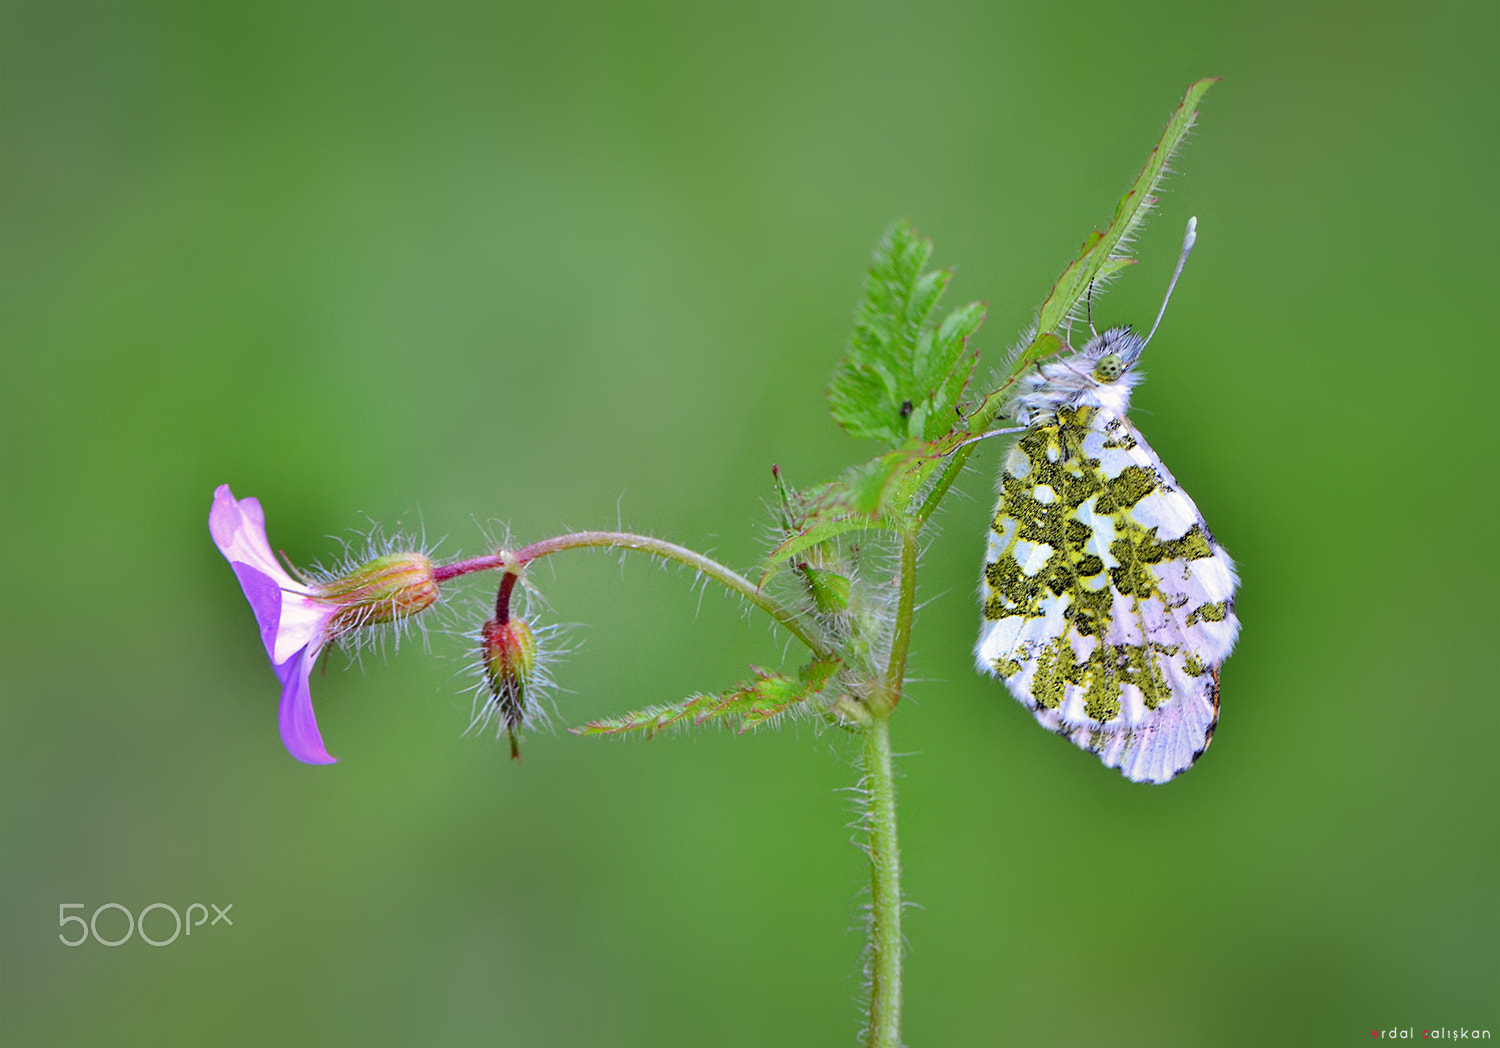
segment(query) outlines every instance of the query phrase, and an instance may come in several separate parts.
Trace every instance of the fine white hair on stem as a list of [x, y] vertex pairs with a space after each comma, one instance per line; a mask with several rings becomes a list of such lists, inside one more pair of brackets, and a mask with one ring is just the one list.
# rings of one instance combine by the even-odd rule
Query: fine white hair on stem
[[[854, 817], [846, 826], [854, 832], [849, 842], [873, 864], [874, 860], [870, 842], [875, 831], [874, 790], [871, 783], [872, 777], [866, 763], [865, 750], [861, 747], [855, 761], [861, 775], [855, 785], [841, 790], [852, 798]], [[872, 885], [866, 882], [856, 894], [859, 929], [864, 940], [860, 958], [862, 980], [859, 1001], [867, 1018], [874, 991], [874, 968], [875, 960], [873, 931], [875, 918]], [[901, 911], [914, 904], [902, 898], [895, 901]], [[903, 933], [900, 947], [903, 952], [908, 948], [907, 939]], [[892, 754], [893, 762], [907, 755]], [[899, 776], [899, 771], [893, 764], [892, 773]]]

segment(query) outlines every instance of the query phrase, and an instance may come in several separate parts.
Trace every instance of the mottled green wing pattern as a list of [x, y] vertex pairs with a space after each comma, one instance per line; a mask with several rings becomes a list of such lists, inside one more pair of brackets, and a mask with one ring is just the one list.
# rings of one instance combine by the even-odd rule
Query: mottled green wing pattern
[[1193, 502], [1123, 414], [1098, 406], [1062, 407], [1025, 431], [1010, 451], [1001, 475], [1001, 494], [990, 532], [983, 583], [984, 621], [975, 655], [981, 670], [1003, 678], [1014, 697], [1033, 710], [1037, 720], [1136, 781], [1165, 782], [1192, 764], [1211, 740], [1218, 713], [1218, 668], [1233, 646], [1238, 629], [1232, 603], [1237, 581], [1231, 560], [1214, 539]]

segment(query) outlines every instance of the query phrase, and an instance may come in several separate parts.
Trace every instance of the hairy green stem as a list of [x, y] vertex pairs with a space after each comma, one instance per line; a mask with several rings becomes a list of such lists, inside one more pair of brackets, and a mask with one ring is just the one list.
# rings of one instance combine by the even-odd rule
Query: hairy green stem
[[972, 451], [974, 444], [968, 444], [957, 449], [950, 457], [923, 504], [917, 511], [916, 518], [919, 524], [925, 524], [959, 475]]
[[897, 832], [895, 791], [888, 716], [875, 716], [865, 732], [864, 763], [868, 832], [868, 851], [871, 869], [871, 901], [869, 974], [871, 981], [867, 1048], [900, 1048], [900, 1024], [902, 957], [900, 862]]
[[915, 605], [915, 583], [918, 540], [915, 533], [909, 532], [902, 535], [901, 562], [895, 624], [889, 660], [884, 678], [884, 686], [880, 694], [871, 696], [872, 713], [879, 717], [888, 716], [899, 702], [903, 687], [909, 652]]
[[869, 859], [871, 868], [871, 917], [869, 937], [870, 1006], [867, 1048], [900, 1048], [900, 1022], [902, 955], [900, 864], [894, 776], [888, 720], [899, 701], [904, 683], [915, 605], [915, 582], [918, 540], [914, 531], [902, 535], [901, 560], [895, 630], [881, 693], [871, 695], [867, 704], [872, 716], [865, 729], [864, 774]]

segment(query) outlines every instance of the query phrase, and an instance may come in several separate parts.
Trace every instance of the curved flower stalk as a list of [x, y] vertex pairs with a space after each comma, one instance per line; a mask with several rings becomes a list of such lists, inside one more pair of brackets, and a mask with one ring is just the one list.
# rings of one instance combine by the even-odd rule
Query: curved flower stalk
[[310, 696], [310, 676], [319, 654], [328, 643], [363, 627], [398, 621], [428, 608], [436, 601], [439, 592], [429, 557], [417, 551], [380, 556], [342, 575], [318, 581], [297, 581], [277, 561], [266, 539], [264, 513], [256, 498], [236, 500], [227, 484], [216, 490], [209, 520], [210, 534], [239, 580], [259, 624], [263, 645], [282, 686], [279, 719], [282, 740], [293, 757], [308, 764], [329, 764], [337, 761], [326, 750], [318, 728]]

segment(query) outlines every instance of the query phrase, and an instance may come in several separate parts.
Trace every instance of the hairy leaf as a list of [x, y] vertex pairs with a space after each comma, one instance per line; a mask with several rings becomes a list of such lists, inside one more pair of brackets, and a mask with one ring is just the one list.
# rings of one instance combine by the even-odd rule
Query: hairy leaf
[[1118, 204], [1110, 225], [1102, 232], [1092, 233], [1086, 240], [1078, 257], [1067, 267], [1039, 312], [1037, 334], [1042, 336], [1056, 332], [1075, 311], [1092, 284], [1101, 283], [1119, 271], [1128, 262], [1120, 253], [1156, 202], [1155, 193], [1168, 171], [1168, 164], [1195, 122], [1199, 102], [1216, 79], [1203, 79], [1191, 85], [1178, 109], [1173, 114], [1139, 175]]
[[762, 725], [819, 694], [827, 687], [842, 664], [838, 659], [817, 659], [801, 668], [795, 678], [752, 667], [755, 678], [717, 695], [699, 694], [679, 703], [652, 706], [617, 717], [597, 720], [569, 730], [576, 735], [602, 735], [644, 732], [648, 737], [671, 726], [701, 726], [713, 721], [735, 723], [740, 733]]
[[972, 303], [952, 313], [934, 329], [933, 313], [950, 280], [950, 270], [926, 271], [932, 250], [931, 241], [920, 238], [908, 224], [899, 223], [889, 228], [878, 244], [867, 276], [864, 296], [846, 354], [830, 382], [828, 396], [833, 417], [853, 435], [900, 443], [909, 437], [932, 439], [952, 428], [953, 410], [977, 363], [976, 353], [966, 353], [967, 343], [985, 315], [982, 303]]

